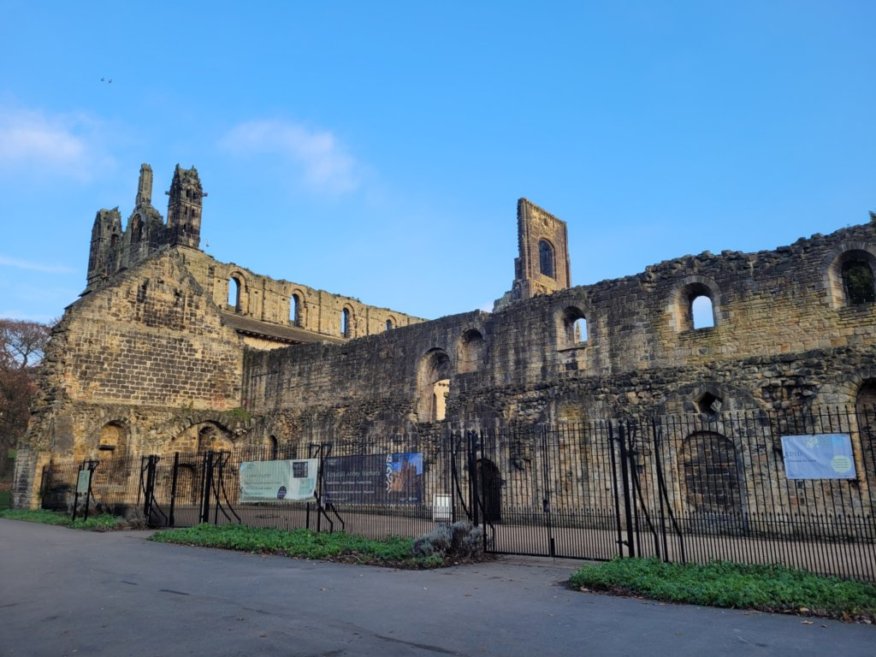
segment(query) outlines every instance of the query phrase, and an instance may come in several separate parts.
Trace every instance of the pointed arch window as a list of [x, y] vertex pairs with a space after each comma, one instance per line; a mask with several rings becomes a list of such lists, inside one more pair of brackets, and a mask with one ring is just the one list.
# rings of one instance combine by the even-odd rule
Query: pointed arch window
[[543, 239], [539, 241], [539, 268], [541, 274], [552, 278], [556, 278], [555, 265], [555, 259], [553, 246], [546, 240]]

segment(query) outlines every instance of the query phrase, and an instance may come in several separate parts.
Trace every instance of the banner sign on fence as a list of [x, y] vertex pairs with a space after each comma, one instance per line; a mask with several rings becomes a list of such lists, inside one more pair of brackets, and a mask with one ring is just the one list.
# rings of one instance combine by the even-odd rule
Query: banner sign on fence
[[804, 435], [782, 436], [782, 450], [787, 479], [856, 479], [856, 474], [851, 439], [848, 434], [818, 434], [814, 435]]
[[323, 492], [325, 500], [337, 504], [421, 504], [423, 495], [423, 454], [418, 452], [385, 454], [342, 456], [326, 458], [323, 463], [324, 471]]
[[241, 463], [239, 472], [240, 492], [240, 503], [276, 501], [305, 501], [313, 500], [315, 495], [319, 461], [315, 459], [300, 459], [295, 460], [251, 461]]

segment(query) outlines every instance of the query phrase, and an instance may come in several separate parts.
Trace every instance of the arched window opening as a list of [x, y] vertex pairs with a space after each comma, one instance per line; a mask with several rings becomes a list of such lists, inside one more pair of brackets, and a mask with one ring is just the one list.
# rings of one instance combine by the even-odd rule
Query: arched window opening
[[579, 307], [569, 306], [563, 312], [563, 343], [560, 348], [566, 348], [585, 345], [588, 340], [588, 334], [587, 321], [583, 311]]
[[740, 480], [736, 449], [732, 442], [718, 432], [700, 431], [692, 434], [685, 439], [682, 451], [681, 460], [688, 502], [695, 511], [706, 513], [735, 514], [741, 512], [742, 508]]
[[498, 468], [490, 459], [479, 459], [477, 463], [478, 477], [483, 499], [483, 518], [485, 522], [500, 522], [502, 505], [501, 498], [502, 487], [504, 483]]
[[395, 327], [393, 320], [390, 318], [386, 320], [385, 325], [385, 330], [388, 331], [393, 330]]
[[694, 331], [716, 327], [718, 323], [720, 302], [719, 291], [714, 283], [704, 279], [691, 281], [677, 289], [675, 300], [675, 309], [677, 325], [677, 330], [681, 332]]
[[278, 440], [274, 435], [269, 435], [267, 442], [267, 449], [269, 456], [270, 460], [277, 460], [279, 451]]
[[240, 300], [241, 302], [241, 283], [237, 277], [231, 276], [228, 281], [228, 295], [227, 304], [237, 312], [241, 310]]
[[462, 336], [459, 343], [458, 352], [458, 368], [461, 373], [465, 373], [477, 371], [483, 360], [484, 352], [484, 339], [480, 331], [473, 329], [468, 329]]
[[290, 322], [296, 326], [300, 326], [301, 321], [300, 307], [301, 303], [297, 293], [290, 296]]
[[843, 286], [848, 305], [859, 305], [876, 301], [876, 289], [874, 289], [874, 277], [872, 269], [866, 259], [859, 257], [854, 257], [844, 262], [841, 271]]
[[418, 396], [417, 403], [417, 416], [419, 422], [438, 422], [446, 419], [446, 401], [450, 391], [450, 360], [448, 355], [443, 349], [431, 349], [423, 358], [418, 366], [417, 383]]
[[556, 278], [555, 269], [554, 248], [547, 240], [539, 240], [539, 266], [541, 274], [552, 278]]
[[690, 313], [692, 328], [696, 330], [708, 328], [713, 328], [715, 324], [714, 310], [711, 298], [705, 294], [698, 294], [691, 299], [690, 308]]
[[341, 336], [346, 338], [351, 336], [352, 329], [351, 324], [351, 314], [349, 309], [345, 308], [341, 311], [340, 320], [340, 332]]

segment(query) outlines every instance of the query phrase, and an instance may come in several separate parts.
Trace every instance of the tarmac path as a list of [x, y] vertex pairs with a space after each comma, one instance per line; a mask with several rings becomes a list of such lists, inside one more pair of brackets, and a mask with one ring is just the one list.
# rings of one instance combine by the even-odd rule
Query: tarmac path
[[485, 656], [566, 657], [669, 655], [679, 657], [770, 655], [868, 657], [876, 656], [876, 627], [797, 617], [669, 604], [570, 591], [563, 583], [579, 563], [559, 560], [517, 558], [433, 571], [412, 571], [307, 561], [153, 543], [145, 540], [149, 532], [95, 533], [0, 519], [0, 657], [171, 657], [191, 655], [218, 657], [267, 655], [285, 657], [373, 656], [390, 657]]

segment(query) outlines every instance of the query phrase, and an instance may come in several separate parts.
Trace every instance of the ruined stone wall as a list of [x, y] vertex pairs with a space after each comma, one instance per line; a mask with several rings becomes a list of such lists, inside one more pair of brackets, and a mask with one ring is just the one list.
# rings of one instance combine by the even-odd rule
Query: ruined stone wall
[[177, 252], [169, 250], [117, 278], [112, 285], [91, 292], [70, 306], [55, 330], [46, 354], [40, 393], [31, 430], [32, 444], [54, 443], [55, 449], [95, 438], [81, 425], [73, 426], [71, 406], [86, 404], [96, 408], [115, 406], [141, 408], [226, 410], [240, 406], [240, 384], [242, 373], [242, 344], [235, 332], [221, 324], [218, 311], [195, 280], [188, 274]]
[[[289, 430], [317, 434], [407, 430], [428, 423], [420, 403], [424, 390], [440, 380], [449, 379], [446, 422], [483, 425], [571, 420], [630, 412], [707, 412], [737, 408], [799, 408], [812, 403], [853, 403], [861, 382], [876, 376], [876, 303], [850, 303], [842, 283], [841, 264], [851, 255], [873, 259], [876, 245], [871, 224], [806, 239], [772, 252], [707, 254], [660, 263], [635, 276], [571, 289], [511, 304], [500, 312], [457, 315], [341, 345], [295, 346], [269, 354], [247, 354], [245, 389], [246, 406], [254, 413], [284, 417]], [[715, 326], [699, 329], [692, 324], [691, 303], [697, 295], [709, 298], [714, 308]], [[586, 334], [575, 334], [574, 324], [586, 320]]]
[[[388, 324], [395, 328], [425, 321], [419, 318], [392, 310], [367, 305], [353, 298], [335, 294], [287, 281], [260, 275], [233, 263], [222, 263], [199, 251], [185, 250], [184, 255], [189, 269], [217, 306], [231, 312], [261, 321], [300, 328], [331, 337], [352, 338], [381, 333], [388, 329]], [[342, 334], [342, 313], [347, 309], [347, 335]], [[292, 313], [294, 296], [298, 312]]]

